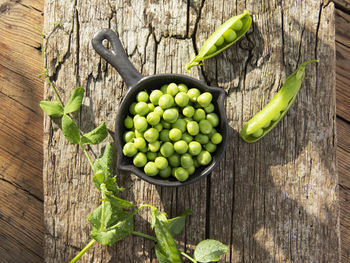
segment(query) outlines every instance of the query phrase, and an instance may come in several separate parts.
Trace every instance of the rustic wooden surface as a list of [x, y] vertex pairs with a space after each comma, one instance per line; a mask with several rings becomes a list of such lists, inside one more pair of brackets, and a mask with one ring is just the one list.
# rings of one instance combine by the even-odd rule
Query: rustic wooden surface
[[[39, 109], [38, 102], [41, 98], [43, 89], [42, 82], [35, 77], [41, 70], [41, 61], [39, 49], [40, 45], [40, 37], [34, 29], [35, 25], [41, 27], [43, 5], [42, 1], [29, 1], [0, 2], [0, 42], [1, 46], [0, 59], [0, 93], [1, 105], [6, 105], [0, 109], [0, 183], [1, 191], [0, 221], [0, 246], [1, 262], [40, 262], [43, 258], [43, 201], [41, 174], [42, 156], [42, 129], [41, 122], [42, 114]], [[348, 73], [350, 69], [350, 37], [348, 29], [350, 25], [349, 13], [341, 1], [337, 1], [336, 14], [337, 80], [337, 123], [338, 145], [337, 149], [338, 161], [340, 208], [342, 243], [342, 262], [350, 262], [350, 218], [349, 209], [350, 179], [349, 165], [350, 157], [350, 131], [349, 100], [347, 100], [350, 77]], [[264, 242], [274, 242], [274, 235], [282, 235], [258, 229], [255, 236], [259, 248], [255, 251], [262, 250], [270, 254], [269, 247], [265, 247]], [[202, 225], [197, 228], [190, 227], [196, 219], [192, 217], [187, 228], [186, 240], [193, 240], [191, 234], [196, 232], [203, 233]], [[118, 74], [108, 67], [107, 72], [103, 63], [104, 78], [108, 75], [115, 81], [120, 81]], [[112, 256], [116, 253], [120, 254], [133, 242], [129, 240], [122, 244], [118, 244], [118, 251], [109, 250]], [[211, 228], [207, 233], [213, 237], [222, 239], [226, 237]], [[79, 17], [80, 27], [89, 21], [82, 19], [88, 15], [80, 12], [74, 16]], [[130, 48], [129, 53], [133, 54], [134, 64], [140, 55], [138, 50]], [[180, 207], [173, 205], [172, 209], [166, 207], [167, 211], [174, 214], [182, 211], [176, 211]], [[85, 219], [79, 223], [86, 235], [88, 228]], [[290, 199], [291, 193], [286, 193], [285, 198], [289, 204], [297, 206], [295, 202]], [[173, 47], [160, 42], [159, 48], [178, 48], [176, 42]], [[287, 256], [291, 254], [283, 255], [284, 247], [276, 247], [280, 257]], [[260, 191], [270, 194], [263, 186], [267, 179], [260, 181], [261, 186]], [[250, 191], [257, 197], [261, 197], [261, 193], [256, 193], [257, 188], [251, 187]], [[135, 11], [134, 15], [140, 13], [144, 7], [134, 6]], [[134, 239], [135, 244], [140, 247], [144, 242], [140, 239]], [[163, 201], [168, 193], [158, 189]], [[92, 195], [84, 202], [97, 202]], [[248, 210], [253, 220], [257, 219], [253, 210]], [[146, 256], [147, 250], [139, 250], [138, 254]], [[281, 209], [277, 203], [276, 220]], [[302, 217], [307, 215], [308, 211], [301, 210]], [[301, 231], [295, 234], [300, 236], [304, 234], [300, 225]], [[216, 195], [212, 187], [210, 192], [212, 196]], [[184, 200], [185, 206], [190, 206], [189, 201]], [[87, 214], [93, 205], [85, 208]], [[278, 244], [288, 244], [279, 239]], [[76, 251], [73, 246], [65, 249]], [[107, 119], [113, 119], [107, 111]], [[68, 244], [77, 241], [70, 239]], [[181, 35], [178, 40], [185, 41]], [[102, 19], [101, 14], [95, 18]], [[178, 239], [185, 240], [184, 235]], [[288, 185], [294, 183], [287, 180]], [[170, 68], [163, 70], [170, 72]], [[75, 152], [76, 149], [67, 148]], [[203, 11], [209, 8], [204, 6]], [[115, 23], [112, 17], [111, 24]], [[143, 68], [150, 67], [144, 64]], [[86, 169], [85, 160], [82, 160]], [[178, 25], [180, 30], [183, 25]], [[108, 93], [103, 95], [108, 98]], [[230, 54], [237, 51], [232, 50]], [[294, 117], [288, 116], [290, 120]], [[281, 198], [280, 192], [277, 196]], [[173, 64], [178, 65], [179, 61]], [[151, 244], [146, 243], [147, 247]], [[264, 212], [260, 211], [258, 215]]]

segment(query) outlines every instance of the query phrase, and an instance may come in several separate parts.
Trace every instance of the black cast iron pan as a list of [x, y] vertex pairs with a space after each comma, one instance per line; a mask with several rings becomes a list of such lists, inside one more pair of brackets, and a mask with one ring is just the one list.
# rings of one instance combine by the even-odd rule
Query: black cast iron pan
[[[115, 68], [124, 80], [128, 88], [127, 93], [121, 103], [117, 115], [115, 126], [115, 138], [118, 155], [117, 167], [121, 170], [131, 172], [148, 182], [156, 185], [165, 186], [181, 186], [190, 184], [211, 173], [222, 157], [227, 144], [228, 130], [227, 120], [224, 105], [225, 93], [222, 89], [208, 86], [202, 82], [188, 76], [176, 74], [161, 74], [149, 76], [142, 76], [134, 67], [129, 60], [124, 50], [118, 37], [115, 32], [109, 29], [103, 29], [96, 33], [92, 40], [92, 44], [97, 53]], [[190, 88], [197, 88], [203, 92], [205, 91], [210, 92], [213, 96], [213, 103], [215, 107], [215, 112], [220, 116], [220, 123], [217, 129], [223, 136], [223, 142], [218, 145], [216, 152], [212, 154], [213, 160], [208, 166], [197, 168], [194, 174], [190, 175], [189, 179], [184, 182], [180, 182], [172, 177], [165, 179], [157, 176], [153, 177], [147, 176], [142, 169], [135, 167], [132, 162], [132, 158], [124, 156], [122, 152], [122, 148], [124, 144], [123, 135], [125, 131], [124, 120], [129, 113], [129, 107], [132, 102], [136, 101], [136, 96], [139, 91], [145, 90], [150, 91], [154, 89], [159, 89], [162, 85], [171, 83], [173, 82], [177, 84], [184, 83]], [[111, 50], [106, 48], [102, 42], [107, 39], [111, 45]]]

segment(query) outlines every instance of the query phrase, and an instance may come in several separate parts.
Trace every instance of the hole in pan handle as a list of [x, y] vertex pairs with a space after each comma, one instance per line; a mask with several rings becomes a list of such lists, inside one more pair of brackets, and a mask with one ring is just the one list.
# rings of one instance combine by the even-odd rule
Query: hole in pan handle
[[[92, 40], [92, 45], [98, 54], [103, 58], [116, 69], [121, 76], [125, 82], [128, 88], [134, 86], [139, 80], [143, 78], [143, 77], [135, 68], [131, 63], [120, 41], [118, 36], [115, 32], [110, 29], [102, 29], [95, 34]], [[107, 48], [103, 45], [103, 40], [108, 40], [111, 45], [111, 50]]]

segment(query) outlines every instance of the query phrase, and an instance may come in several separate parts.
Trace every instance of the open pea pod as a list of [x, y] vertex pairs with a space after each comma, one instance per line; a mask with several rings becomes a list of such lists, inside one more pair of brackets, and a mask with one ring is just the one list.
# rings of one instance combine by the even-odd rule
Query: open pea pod
[[283, 117], [289, 109], [295, 100], [302, 83], [305, 77], [305, 69], [307, 64], [314, 62], [318, 62], [318, 60], [311, 60], [303, 63], [298, 67], [296, 71], [289, 76], [279, 91], [274, 97], [266, 106], [244, 125], [243, 129], [240, 131], [240, 135], [244, 141], [250, 143], [255, 142], [264, 136], [274, 128], [277, 124]]
[[228, 20], [221, 25], [204, 43], [199, 52], [197, 56], [194, 56], [190, 62], [185, 65], [185, 69], [188, 73], [191, 67], [199, 65], [201, 61], [212, 57], [218, 54], [232, 45], [236, 42], [247, 32], [251, 25], [252, 21], [251, 17], [246, 9], [242, 14], [233, 17]]

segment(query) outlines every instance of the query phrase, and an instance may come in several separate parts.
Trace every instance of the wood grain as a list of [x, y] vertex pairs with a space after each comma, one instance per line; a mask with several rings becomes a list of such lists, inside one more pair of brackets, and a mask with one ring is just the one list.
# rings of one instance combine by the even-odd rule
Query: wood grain
[[[199, 240], [211, 237], [230, 245], [230, 252], [224, 258], [224, 262], [268, 262], [272, 261], [289, 262], [337, 262], [339, 258], [338, 183], [335, 162], [335, 57], [333, 4], [324, 5], [319, 1], [297, 2], [292, 1], [261, 3], [254, 1], [237, 1], [235, 5], [214, 1], [193, 1], [188, 5], [181, 1], [156, 2], [152, 1], [126, 2], [110, 2], [108, 6], [101, 3], [61, 1], [45, 3], [45, 29], [59, 19], [64, 28], [47, 32], [51, 35], [46, 44], [47, 67], [65, 102], [76, 85], [83, 85], [89, 97], [84, 102], [85, 106], [75, 118], [83, 131], [88, 131], [104, 119], [113, 130], [116, 109], [126, 91], [119, 75], [94, 53], [89, 41], [98, 28], [108, 27], [118, 32], [127, 53], [137, 69], [145, 75], [164, 72], [183, 73], [183, 67], [192, 52], [197, 49], [217, 26], [234, 14], [242, 12], [244, 7], [250, 10], [255, 25], [240, 43], [207, 63], [202, 69], [194, 69], [191, 75], [224, 88], [228, 95], [226, 108], [231, 129], [230, 141], [224, 160], [209, 178], [191, 186], [177, 189], [157, 188], [134, 177], [117, 172], [120, 184], [127, 187], [126, 197], [138, 203], [151, 203], [163, 209], [172, 216], [187, 208], [194, 210], [194, 214], [187, 223], [186, 230], [179, 238], [182, 248], [190, 252]], [[85, 220], [98, 201], [98, 193], [92, 188], [89, 167], [80, 149], [66, 143], [56, 124], [45, 117], [44, 142], [47, 147], [44, 153], [44, 186], [45, 208], [45, 260], [52, 262], [62, 262], [70, 260], [88, 240], [89, 225]], [[295, 104], [279, 127], [258, 143], [249, 145], [239, 139], [237, 132], [276, 92], [279, 86], [301, 61], [319, 58], [321, 63], [307, 67], [307, 78]], [[152, 244], [137, 238], [131, 237], [109, 249], [94, 246], [84, 257], [83, 261], [153, 262]], [[136, 230], [150, 232], [145, 220], [149, 220], [149, 213], [144, 213], [136, 221]], [[52, 95], [49, 90], [45, 95], [49, 99]], [[99, 152], [101, 147], [94, 147], [94, 151]]]

